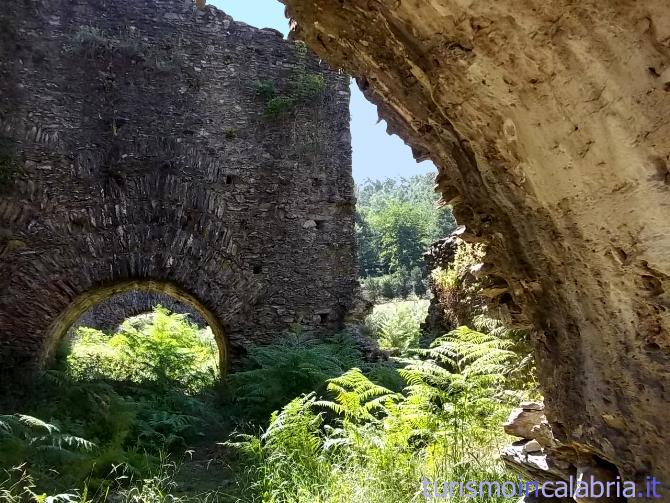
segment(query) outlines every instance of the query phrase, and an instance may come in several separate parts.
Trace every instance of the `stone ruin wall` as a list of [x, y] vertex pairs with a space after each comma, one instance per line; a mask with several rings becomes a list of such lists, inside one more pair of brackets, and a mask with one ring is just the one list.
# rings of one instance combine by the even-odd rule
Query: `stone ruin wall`
[[142, 291], [130, 291], [130, 292], [114, 295], [106, 300], [97, 304], [83, 314], [69, 330], [68, 336], [74, 335], [78, 327], [87, 327], [106, 332], [115, 332], [127, 318], [152, 312], [159, 305], [172, 313], [186, 315], [188, 321], [202, 327], [207, 327], [207, 321], [195, 310], [165, 294]]
[[403, 137], [414, 149], [417, 159], [431, 158], [439, 168], [437, 183], [445, 203], [452, 204], [457, 221], [467, 227], [462, 240], [487, 243], [489, 253], [480, 269], [500, 291], [498, 302], [510, 323], [532, 327], [547, 417], [560, 444], [553, 451], [574, 471], [589, 465], [614, 466], [625, 479], [641, 481], [650, 474], [670, 482], [670, 233], [670, 5], [665, 1], [531, 1], [381, 0], [372, 1], [284, 0], [295, 27], [294, 33], [330, 63], [349, 71], [389, 124], [389, 131]]
[[[57, 338], [82, 311], [109, 295], [150, 286], [151, 291], [183, 290], [221, 324], [232, 361], [252, 343], [268, 343], [295, 325], [319, 335], [339, 329], [351, 303], [355, 284], [354, 204], [349, 123], [349, 79], [269, 29], [259, 30], [235, 21], [216, 9], [199, 10], [189, 1], [30, 0], [3, 5], [0, 20], [0, 380], [9, 383], [43, 364]], [[323, 75], [325, 92], [293, 107], [276, 120], [267, 114], [265, 98], [258, 96], [256, 81], [271, 81], [278, 94], [292, 94], [301, 72]]]

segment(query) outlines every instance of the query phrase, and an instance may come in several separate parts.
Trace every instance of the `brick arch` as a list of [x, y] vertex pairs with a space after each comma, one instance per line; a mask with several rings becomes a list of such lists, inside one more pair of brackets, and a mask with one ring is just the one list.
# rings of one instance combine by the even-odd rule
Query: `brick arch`
[[219, 356], [219, 366], [222, 376], [228, 367], [229, 343], [224, 326], [219, 320], [235, 314], [227, 311], [229, 306], [221, 305], [217, 306], [213, 309], [206, 307], [204, 303], [186, 290], [176, 284], [165, 281], [147, 280], [127, 280], [94, 288], [79, 295], [53, 320], [47, 331], [46, 343], [41, 358], [46, 364], [56, 352], [60, 343], [75, 322], [87, 311], [96, 305], [117, 295], [135, 291], [143, 291], [164, 294], [187, 306], [198, 314], [207, 324], [211, 329], [217, 344]]
[[[263, 287], [239, 256], [230, 232], [218, 221], [218, 239], [213, 237], [209, 241], [190, 232], [173, 232], [173, 222], [169, 221], [162, 225], [149, 228], [161, 238], [149, 239], [144, 234], [148, 226], [102, 226], [98, 232], [68, 235], [65, 228], [54, 225], [53, 229], [70, 239], [69, 243], [54, 250], [46, 248], [25, 249], [12, 254], [14, 266], [9, 279], [13, 302], [0, 305], [0, 326], [15, 337], [13, 346], [3, 348], [5, 358], [23, 372], [30, 368], [37, 370], [45, 366], [61, 338], [75, 321], [89, 308], [112, 295], [139, 289], [167, 294], [195, 309], [210, 325], [217, 336], [223, 370], [228, 362], [229, 338], [226, 334], [255, 305]], [[109, 232], [125, 236], [128, 242], [136, 240], [143, 243], [139, 250], [122, 249], [121, 240], [110, 247]], [[130, 203], [129, 208], [138, 209]]]

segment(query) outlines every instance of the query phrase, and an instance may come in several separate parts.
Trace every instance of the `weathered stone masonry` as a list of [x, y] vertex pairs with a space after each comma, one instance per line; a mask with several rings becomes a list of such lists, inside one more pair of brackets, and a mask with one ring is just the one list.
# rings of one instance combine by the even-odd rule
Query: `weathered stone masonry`
[[[84, 309], [114, 293], [140, 289], [174, 294], [219, 323], [233, 360], [248, 344], [268, 342], [296, 323], [319, 334], [338, 328], [352, 300], [355, 276], [348, 77], [330, 69], [271, 30], [259, 30], [237, 22], [212, 7], [198, 12], [190, 1], [82, 0], [6, 3], [0, 14], [0, 134], [6, 147], [0, 159], [16, 173], [0, 184], [0, 380], [27, 374], [44, 362], [55, 340]], [[275, 119], [267, 115], [265, 101], [256, 93], [256, 81], [271, 80], [278, 93], [290, 93], [298, 72], [319, 72], [326, 80], [325, 92]]]
[[188, 321], [202, 327], [207, 326], [207, 321], [200, 316], [196, 310], [166, 294], [143, 291], [128, 291], [111, 297], [97, 304], [82, 315], [70, 329], [68, 336], [75, 335], [78, 327], [87, 327], [108, 332], [116, 331], [127, 318], [150, 313], [154, 310], [156, 306], [160, 306], [168, 310], [172, 313], [186, 315]]

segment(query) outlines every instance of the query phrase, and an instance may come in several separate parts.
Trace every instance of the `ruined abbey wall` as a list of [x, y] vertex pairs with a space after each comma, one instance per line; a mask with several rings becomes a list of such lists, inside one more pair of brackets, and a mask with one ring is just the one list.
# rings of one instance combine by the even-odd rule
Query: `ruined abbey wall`
[[[149, 291], [175, 291], [219, 322], [231, 360], [237, 358], [249, 344], [269, 342], [294, 325], [319, 334], [338, 329], [352, 300], [355, 272], [348, 79], [272, 30], [259, 30], [237, 22], [216, 9], [199, 10], [189, 1], [31, 0], [3, 5], [0, 20], [0, 381], [27, 374], [44, 363], [56, 341], [81, 312], [110, 295], [147, 286]], [[272, 110], [268, 88], [274, 88], [276, 96], [302, 96], [298, 103]], [[304, 76], [324, 76], [324, 91], [305, 94]]]

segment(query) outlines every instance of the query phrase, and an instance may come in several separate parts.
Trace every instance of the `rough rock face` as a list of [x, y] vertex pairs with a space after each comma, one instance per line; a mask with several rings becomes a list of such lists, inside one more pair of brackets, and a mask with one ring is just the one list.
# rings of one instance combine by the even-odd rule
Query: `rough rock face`
[[[617, 482], [618, 471], [610, 465], [603, 464], [602, 460], [585, 452], [576, 457], [569, 449], [557, 442], [544, 413], [543, 403], [533, 402], [523, 402], [518, 409], [513, 411], [504, 427], [506, 434], [523, 438], [502, 450], [501, 458], [507, 466], [523, 474], [527, 480], [542, 482], [563, 481], [575, 491], [570, 499], [557, 498], [563, 501], [574, 501], [578, 503], [620, 503], [626, 499], [616, 497], [616, 489], [612, 489], [610, 494], [603, 494], [599, 497], [587, 497], [576, 490], [576, 484], [582, 481], [592, 487], [594, 495], [598, 493], [598, 488], [592, 485], [596, 482], [613, 484]], [[635, 488], [635, 494], [644, 493], [646, 489], [642, 483]]]
[[[330, 333], [342, 325], [356, 284], [353, 221], [354, 202], [350, 144], [348, 77], [333, 70], [272, 30], [259, 30], [237, 22], [216, 9], [197, 10], [191, 1], [28, 0], [3, 4], [0, 14], [0, 360], [0, 382], [6, 385], [15, 374], [28, 375], [47, 358], [54, 344], [82, 312], [111, 295], [137, 289], [175, 294], [211, 322], [233, 361], [248, 344], [268, 342], [296, 323], [315, 333]], [[303, 76], [323, 75], [325, 90], [274, 118], [268, 114], [269, 89], [280, 95], [294, 93]], [[259, 95], [257, 81], [264, 81], [264, 96]]]
[[[429, 275], [429, 287], [432, 293], [426, 318], [421, 326], [422, 331], [429, 334], [431, 338], [436, 334], [443, 334], [455, 328], [449, 320], [445, 320], [444, 311], [439, 298], [439, 294], [434, 282]], [[425, 267], [428, 273], [439, 267], [446, 268], [454, 259], [458, 246], [457, 240], [450, 236], [432, 243], [427, 252], [423, 255]]]
[[374, 0], [368, 1], [286, 0], [287, 14], [296, 21], [295, 34], [328, 61], [352, 73], [394, 131], [414, 148], [417, 159], [432, 157], [440, 171], [437, 182], [445, 203], [452, 203], [457, 220], [468, 227], [462, 239], [487, 242], [490, 273], [506, 292], [499, 297], [518, 324], [532, 323], [548, 417], [558, 438], [575, 452], [589, 452], [617, 466], [624, 478], [640, 480], [647, 473], [670, 481], [670, 399], [670, 127], [670, 5], [664, 1], [544, 1]]

